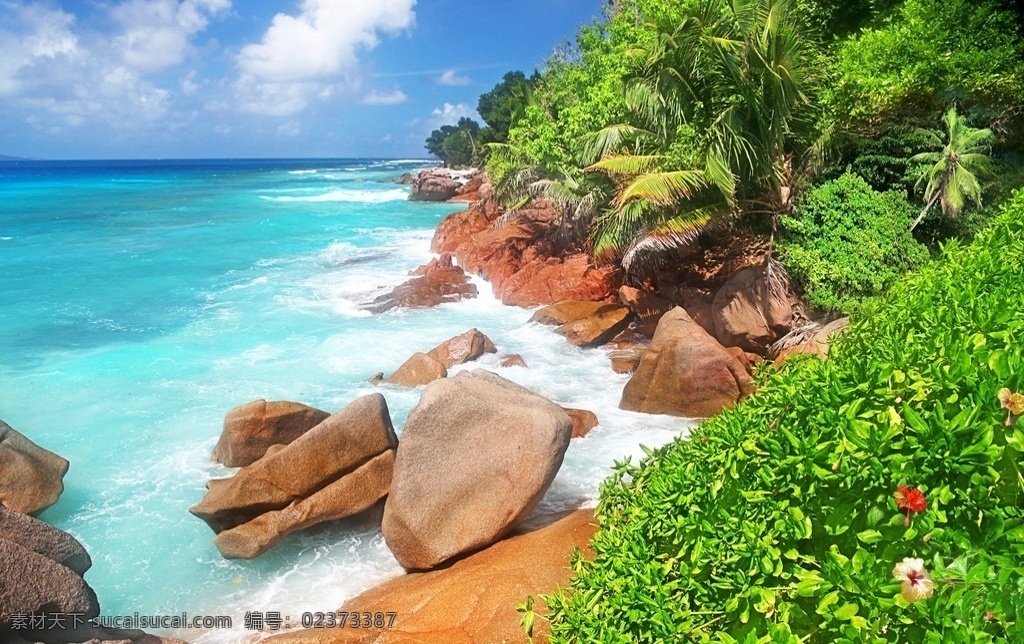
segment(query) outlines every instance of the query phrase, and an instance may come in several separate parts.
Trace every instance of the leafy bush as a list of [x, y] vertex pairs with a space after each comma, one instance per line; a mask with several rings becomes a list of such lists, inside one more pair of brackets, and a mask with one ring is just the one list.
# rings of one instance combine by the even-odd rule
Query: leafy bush
[[[798, 359], [761, 373], [758, 392], [736, 408], [704, 422], [691, 436], [654, 451], [638, 466], [622, 462], [602, 488], [593, 562], [575, 556], [572, 587], [548, 596], [554, 642], [661, 642], [685, 640], [731, 642], [954, 642], [1024, 641], [1024, 481], [1021, 477], [1024, 420], [1009, 428], [1000, 389], [1024, 390], [1024, 231], [1024, 193], [1020, 193], [970, 247], [950, 241], [941, 259], [896, 285], [885, 300], [876, 301], [834, 342], [829, 360]], [[920, 559], [934, 581], [934, 596], [907, 602], [893, 569], [906, 558]], [[924, 495], [899, 508], [896, 492], [902, 485]]]
[[798, 205], [796, 216], [782, 218], [783, 233], [779, 246], [782, 261], [793, 280], [805, 293], [808, 303], [820, 309], [848, 311], [864, 298], [880, 294], [905, 272], [922, 264], [927, 258], [927, 250], [913, 238], [908, 229], [917, 212], [903, 194], [892, 191], [877, 193], [859, 176], [848, 173], [811, 191]]

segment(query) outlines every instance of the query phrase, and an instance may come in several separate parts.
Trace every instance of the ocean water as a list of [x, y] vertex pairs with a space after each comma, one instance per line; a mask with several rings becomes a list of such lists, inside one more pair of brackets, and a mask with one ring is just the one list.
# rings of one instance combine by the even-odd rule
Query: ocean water
[[[302, 611], [331, 611], [363, 590], [402, 572], [382, 540], [378, 517], [365, 516], [321, 526], [291, 537], [256, 561], [227, 561], [218, 556], [209, 527], [186, 511], [203, 497], [206, 480], [232, 473], [209, 460], [227, 409], [254, 399], [296, 400], [333, 412], [362, 395], [382, 390], [399, 432], [420, 391], [369, 385], [365, 380], [378, 371], [391, 372], [409, 356], [475, 326], [491, 337], [500, 351], [464, 368], [488, 368], [560, 403], [594, 411], [602, 424], [587, 437], [573, 441], [555, 482], [536, 511], [537, 517], [593, 504], [600, 483], [616, 460], [642, 456], [641, 445], [657, 446], [688, 430], [688, 420], [623, 412], [616, 407], [627, 377], [613, 373], [604, 349], [575, 349], [549, 328], [528, 322], [532, 311], [500, 305], [482, 279], [479, 298], [429, 309], [368, 314], [361, 305], [405, 280], [408, 272], [432, 257], [428, 246], [436, 223], [460, 205], [407, 202], [408, 189], [388, 180], [425, 165], [425, 161], [347, 160], [60, 162], [0, 162], [0, 419], [71, 462], [62, 498], [40, 517], [76, 536], [95, 561], [86, 578], [98, 595], [104, 615], [232, 615], [235, 630], [163, 632], [206, 643], [260, 639], [242, 627], [245, 611], [279, 611], [297, 621]], [[503, 353], [521, 353], [529, 368], [500, 368]]]

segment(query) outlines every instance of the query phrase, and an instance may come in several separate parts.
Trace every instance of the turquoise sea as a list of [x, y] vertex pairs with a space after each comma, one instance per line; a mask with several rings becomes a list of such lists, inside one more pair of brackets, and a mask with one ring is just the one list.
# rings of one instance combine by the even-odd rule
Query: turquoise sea
[[[87, 547], [95, 563], [85, 577], [98, 594], [104, 615], [232, 615], [235, 631], [177, 632], [191, 641], [214, 642], [259, 638], [241, 629], [245, 611], [330, 611], [362, 590], [400, 572], [371, 516], [318, 527], [290, 538], [259, 559], [249, 562], [225, 561], [214, 548], [210, 528], [186, 511], [203, 496], [207, 479], [232, 473], [209, 460], [227, 409], [256, 398], [300, 401], [332, 412], [376, 388], [365, 381], [377, 371], [391, 372], [409, 356], [475, 326], [492, 337], [500, 352], [469, 366], [491, 369], [565, 405], [594, 410], [602, 424], [586, 438], [573, 441], [559, 475], [537, 511], [542, 516], [592, 503], [614, 460], [642, 455], [640, 445], [657, 446], [688, 429], [688, 421], [622, 412], [616, 407], [627, 377], [612, 372], [605, 351], [575, 349], [548, 328], [528, 322], [530, 310], [502, 306], [480, 280], [480, 298], [430, 309], [369, 315], [361, 305], [407, 279], [407, 272], [428, 260], [434, 225], [460, 205], [407, 202], [408, 189], [389, 180], [427, 165], [424, 160], [284, 160], [0, 162], [0, 418], [32, 440], [71, 461], [62, 498], [40, 518], [72, 533]], [[398, 433], [419, 391], [383, 387]], [[499, 368], [501, 353], [521, 353], [529, 368]]]

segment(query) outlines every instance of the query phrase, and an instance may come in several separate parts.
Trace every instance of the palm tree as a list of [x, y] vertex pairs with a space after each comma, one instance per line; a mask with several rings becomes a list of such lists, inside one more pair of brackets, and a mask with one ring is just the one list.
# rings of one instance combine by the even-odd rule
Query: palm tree
[[954, 217], [960, 214], [968, 199], [981, 206], [981, 186], [977, 175], [990, 170], [991, 158], [985, 153], [996, 139], [990, 128], [978, 129], [969, 127], [952, 106], [942, 119], [946, 127], [945, 139], [937, 132], [921, 129], [917, 131], [929, 138], [939, 151], [919, 153], [911, 158], [910, 162], [931, 164], [916, 184], [919, 190], [923, 184], [926, 204], [909, 229], [913, 231], [936, 202], [940, 201], [943, 216]]
[[[626, 275], [645, 268], [646, 262], [661, 251], [688, 244], [704, 230], [742, 213], [761, 212], [775, 217], [791, 210], [795, 182], [813, 166], [822, 146], [813, 144], [817, 119], [812, 101], [808, 41], [791, 12], [792, 0], [708, 0], [678, 26], [655, 26], [658, 36], [653, 45], [633, 51], [637, 72], [627, 81], [626, 102], [634, 121], [612, 126], [594, 135], [586, 152], [592, 162], [588, 170], [606, 173], [616, 185], [616, 195], [609, 209], [597, 218], [593, 246], [598, 254], [620, 254]], [[687, 159], [679, 150], [693, 151]]]

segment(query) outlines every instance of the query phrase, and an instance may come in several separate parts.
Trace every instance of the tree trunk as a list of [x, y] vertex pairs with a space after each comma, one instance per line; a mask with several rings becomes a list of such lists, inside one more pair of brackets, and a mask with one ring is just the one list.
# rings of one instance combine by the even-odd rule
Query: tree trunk
[[928, 210], [931, 208], [938, 199], [942, 191], [937, 190], [930, 201], [926, 204], [917, 218], [910, 227], [909, 231], [913, 231], [916, 227], [923, 219]]

